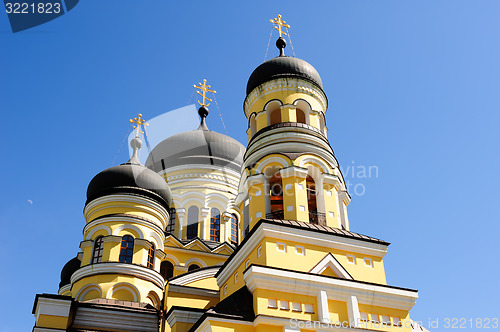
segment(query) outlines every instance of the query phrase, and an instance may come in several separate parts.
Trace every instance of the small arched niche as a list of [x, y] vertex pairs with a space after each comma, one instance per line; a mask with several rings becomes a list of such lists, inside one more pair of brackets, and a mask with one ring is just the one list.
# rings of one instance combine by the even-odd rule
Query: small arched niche
[[265, 110], [268, 115], [268, 124], [271, 125], [277, 124], [282, 122], [281, 117], [281, 102], [277, 100], [275, 100], [268, 102], [269, 103], [265, 106]]
[[300, 99], [295, 101], [296, 111], [296, 121], [299, 123], [310, 124], [309, 118], [309, 114], [311, 109], [311, 107], [309, 103], [302, 99]]

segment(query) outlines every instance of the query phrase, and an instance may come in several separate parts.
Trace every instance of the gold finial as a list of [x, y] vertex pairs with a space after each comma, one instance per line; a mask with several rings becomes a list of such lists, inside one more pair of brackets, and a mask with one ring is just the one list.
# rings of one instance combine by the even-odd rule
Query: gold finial
[[209, 106], [209, 103], [206, 103], [205, 100], [212, 102], [212, 101], [210, 98], [206, 97], [206, 91], [211, 92], [215, 94], [217, 92], [213, 90], [208, 89], [212, 86], [206, 84], [206, 79], [203, 79], [203, 83], [199, 83], [198, 82], [199, 86], [195, 85], [193, 85], [194, 88], [199, 89], [203, 92], [202, 93], [199, 91], [195, 91], [203, 98], [203, 102], [198, 101], [198, 102], [200, 105], [201, 106]]
[[284, 35], [288, 35], [283, 31], [282, 32], [282, 27], [289, 28], [290, 28], [290, 25], [286, 24], [286, 22], [281, 19], [281, 14], [278, 14], [277, 18], [273, 19], [270, 20], [271, 23], [275, 24], [274, 28], [279, 31], [279, 37], [282, 37], [282, 33]]
[[138, 117], [133, 118], [135, 119], [130, 119], [129, 121], [130, 123], [134, 123], [137, 124], [132, 127], [135, 129], [136, 129], [136, 137], [139, 137], [139, 133], [145, 133], [141, 130], [141, 126], [149, 126], [149, 124], [145, 122], [146, 121], [142, 119], [142, 114], [138, 114]]

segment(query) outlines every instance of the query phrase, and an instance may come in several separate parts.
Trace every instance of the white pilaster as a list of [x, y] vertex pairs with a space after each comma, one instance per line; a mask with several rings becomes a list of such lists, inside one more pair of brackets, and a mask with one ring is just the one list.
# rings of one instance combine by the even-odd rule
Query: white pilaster
[[201, 208], [202, 226], [202, 236], [201, 238], [205, 240], [209, 240], [211, 239], [207, 238], [207, 221], [210, 210], [210, 208]]
[[326, 291], [322, 290], [318, 293], [317, 299], [318, 303], [318, 317], [320, 322], [324, 323], [328, 323], [329, 321], [329, 315], [328, 300]]
[[353, 295], [352, 295], [348, 297], [347, 301], [347, 305], [349, 322], [351, 327], [359, 327], [360, 323], [360, 314], [359, 310], [357, 297]]

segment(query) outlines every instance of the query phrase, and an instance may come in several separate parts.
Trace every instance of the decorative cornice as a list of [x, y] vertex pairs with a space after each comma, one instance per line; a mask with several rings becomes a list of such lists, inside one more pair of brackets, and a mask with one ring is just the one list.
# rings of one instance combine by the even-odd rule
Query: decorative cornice
[[244, 273], [245, 283], [252, 294], [257, 289], [266, 289], [278, 292], [289, 292], [291, 283], [295, 285], [295, 292], [302, 295], [315, 296], [322, 290], [326, 291], [329, 299], [341, 301], [345, 301], [349, 296], [354, 295], [358, 298], [359, 303], [393, 308], [403, 310], [410, 310], [418, 297], [418, 292], [414, 290], [405, 289], [356, 281], [325, 276], [261, 266], [251, 265]]
[[84, 266], [77, 270], [71, 277], [71, 285], [84, 278], [96, 275], [107, 274], [127, 275], [151, 282], [162, 289], [165, 281], [161, 275], [156, 271], [140, 265], [115, 262], [103, 262]]
[[220, 267], [216, 266], [217, 267], [210, 267], [201, 269], [188, 273], [189, 274], [179, 276], [169, 280], [169, 284], [172, 285], [178, 285], [183, 286], [190, 283], [208, 278], [214, 277], [215, 274], [219, 271]]
[[[151, 208], [160, 214], [163, 220], [168, 220], [169, 215], [167, 210], [160, 204], [148, 198], [134, 195], [113, 194], [97, 198], [91, 201], [85, 206], [83, 211], [85, 219], [88, 220], [88, 215], [91, 210], [96, 207], [102, 204], [122, 202], [123, 203], [136, 203]], [[150, 210], [146, 212], [151, 213]]]
[[327, 97], [323, 91], [315, 85], [304, 80], [293, 78], [279, 78], [264, 83], [253, 89], [251, 93], [246, 96], [244, 103], [244, 108], [245, 114], [248, 118], [250, 114], [249, 113], [253, 106], [258, 100], [271, 93], [278, 91], [290, 91], [297, 92], [297, 90], [314, 98], [320, 103], [323, 110], [326, 111], [328, 104]]
[[189, 308], [174, 308], [169, 311], [168, 315], [166, 318], [167, 322], [171, 328], [178, 322], [183, 323], [194, 324], [203, 316], [204, 312], [203, 312]]
[[281, 169], [280, 170], [281, 177], [284, 179], [290, 177], [306, 178], [307, 176], [308, 170], [304, 168], [292, 166], [293, 167], [289, 167]]
[[220, 298], [220, 296], [219, 291], [208, 289], [193, 287], [185, 286], [174, 284], [169, 283], [168, 292], [174, 292], [193, 295], [199, 296]]

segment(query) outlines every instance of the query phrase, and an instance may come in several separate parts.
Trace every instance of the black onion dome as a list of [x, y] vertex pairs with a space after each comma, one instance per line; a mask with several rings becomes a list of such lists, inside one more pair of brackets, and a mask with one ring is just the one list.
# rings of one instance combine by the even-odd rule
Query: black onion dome
[[165, 169], [177, 166], [198, 165], [212, 165], [231, 169], [239, 173], [243, 162], [243, 156], [245, 152], [245, 147], [238, 141], [228, 136], [212, 131], [200, 127], [199, 129], [180, 133], [167, 138], [161, 142], [156, 146], [148, 157], [146, 165], [157, 172]]
[[61, 271], [59, 287], [60, 288], [71, 283], [71, 278], [72, 274], [80, 268], [81, 262], [77, 257], [74, 257], [66, 263]]
[[283, 56], [278, 56], [263, 63], [256, 68], [251, 75], [248, 81], [246, 90], [247, 95], [258, 86], [273, 79], [282, 78], [299, 78], [310, 82], [322, 89], [322, 81], [320, 76], [316, 69], [309, 63], [299, 58]]
[[87, 203], [97, 198], [112, 194], [134, 194], [146, 196], [156, 201], [168, 209], [171, 203], [172, 198], [170, 189], [163, 178], [158, 174], [144, 166], [140, 164], [127, 162], [123, 164], [106, 169], [95, 176], [91, 181], [87, 190]]

